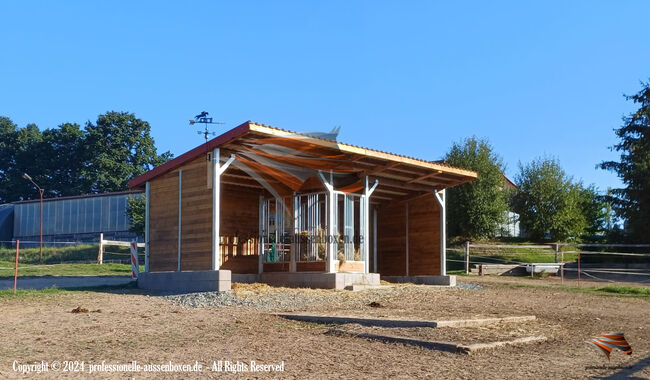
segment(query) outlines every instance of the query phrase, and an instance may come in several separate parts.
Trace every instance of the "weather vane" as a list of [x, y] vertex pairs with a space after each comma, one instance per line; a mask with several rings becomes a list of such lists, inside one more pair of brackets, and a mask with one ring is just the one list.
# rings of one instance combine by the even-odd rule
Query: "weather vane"
[[208, 117], [209, 113], [206, 111], [204, 111], [194, 117], [194, 120], [190, 120], [189, 123], [191, 125], [198, 123], [204, 123], [205, 127], [204, 131], [197, 131], [198, 134], [204, 134], [205, 139], [207, 144], [210, 135], [215, 136], [218, 134], [215, 132], [210, 132], [208, 126], [210, 124], [218, 124], [222, 125], [226, 123], [220, 122], [215, 122], [212, 117]]

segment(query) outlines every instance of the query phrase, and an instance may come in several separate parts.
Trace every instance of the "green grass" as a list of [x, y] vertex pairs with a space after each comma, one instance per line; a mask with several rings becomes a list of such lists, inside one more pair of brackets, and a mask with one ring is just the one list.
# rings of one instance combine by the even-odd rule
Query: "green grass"
[[[101, 265], [90, 263], [73, 263], [76, 262], [91, 262], [96, 261], [98, 252], [98, 244], [81, 244], [72, 246], [43, 247], [43, 258], [41, 262], [39, 255], [39, 248], [21, 248], [19, 252], [19, 259], [18, 276], [44, 276], [48, 275], [55, 276], [96, 275], [129, 275], [131, 271], [131, 264], [105, 263]], [[14, 277], [15, 248], [0, 247], [0, 277]], [[109, 246], [103, 256], [105, 261], [112, 260], [129, 260], [129, 248]], [[139, 259], [143, 262], [142, 252]], [[139, 271], [143, 271], [142, 264]]]
[[[496, 250], [489, 252], [478, 252], [473, 249], [470, 252], [470, 256], [471, 266], [478, 263], [493, 264], [506, 264], [529, 263], [551, 263], [555, 262], [555, 255], [553, 251], [540, 249], [507, 249]], [[447, 251], [447, 259], [456, 261], [447, 261], [448, 272], [464, 270], [464, 253], [457, 251]], [[564, 262], [575, 262], [577, 259], [577, 254], [573, 253], [564, 253]], [[560, 254], [559, 258], [560, 262], [562, 258]]]
[[18, 289], [14, 295], [13, 289], [0, 290], [0, 300], [12, 298], [26, 298], [41, 297], [54, 296], [64, 294], [70, 294], [78, 292], [107, 292], [132, 289], [137, 287], [134, 282], [126, 285], [111, 285], [90, 287], [68, 288], [60, 288], [54, 287], [36, 290], [32, 289]]
[[650, 288], [639, 287], [619, 286], [612, 285], [596, 289], [597, 291], [601, 292], [617, 294], [628, 295], [634, 295], [646, 297], [650, 297]]
[[646, 287], [637, 287], [614, 285], [610, 285], [602, 287], [585, 287], [565, 285], [551, 285], [535, 284], [531, 281], [526, 283], [501, 283], [500, 285], [507, 287], [520, 288], [540, 288], [573, 292], [582, 293], [596, 294], [604, 296], [628, 297], [643, 298], [650, 298], [650, 288]]
[[[103, 264], [50, 264], [46, 265], [34, 264], [23, 264], [19, 263], [18, 270], [18, 276], [73, 276], [92, 275], [96, 276], [119, 275], [131, 275], [131, 264], [115, 264], [111, 263]], [[0, 261], [0, 277], [14, 277], [14, 262], [4, 261]], [[144, 271], [144, 266], [140, 264], [140, 272]]]
[[[77, 261], [96, 261], [98, 253], [98, 244], [78, 244], [80, 245], [69, 246], [43, 247], [43, 255], [42, 262], [39, 256], [39, 248], [21, 248], [19, 252], [19, 262], [26, 264], [59, 264], [64, 262]], [[123, 247], [111, 246], [106, 248], [103, 256], [104, 260], [114, 260], [118, 259], [125, 260], [129, 259], [129, 247]], [[13, 262], [15, 259], [16, 248], [0, 247], [0, 261], [9, 261]]]

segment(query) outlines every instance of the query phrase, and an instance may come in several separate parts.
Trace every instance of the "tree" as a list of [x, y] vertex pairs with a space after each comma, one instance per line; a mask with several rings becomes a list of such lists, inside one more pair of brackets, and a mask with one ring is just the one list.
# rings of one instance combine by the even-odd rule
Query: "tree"
[[141, 195], [137, 195], [135, 196], [130, 196], [127, 200], [127, 211], [126, 211], [130, 221], [130, 231], [135, 233], [139, 236], [144, 236], [145, 228], [145, 222], [146, 200], [145, 196]]
[[88, 193], [89, 189], [85, 186], [84, 173], [88, 159], [86, 140], [84, 132], [78, 124], [65, 123], [56, 128], [43, 130], [43, 145], [41, 149], [44, 159], [40, 159], [42, 171], [48, 174], [41, 185], [50, 192], [51, 196], [67, 196]]
[[499, 225], [503, 223], [508, 207], [508, 193], [504, 187], [503, 164], [501, 159], [486, 140], [472, 137], [458, 143], [454, 143], [445, 157], [445, 162], [451, 165], [478, 172], [477, 180], [448, 189], [447, 211], [449, 235], [475, 239], [494, 236], [498, 230]]
[[18, 128], [9, 118], [3, 117], [0, 120], [0, 160], [0, 203], [10, 202], [22, 199], [39, 198], [39, 192], [33, 185], [22, 178], [23, 173], [28, 172], [37, 183], [44, 179], [42, 144], [43, 137], [38, 127], [34, 124], [30, 124], [23, 128]]
[[627, 232], [632, 240], [639, 242], [648, 242], [650, 235], [650, 82], [641, 84], [643, 88], [636, 94], [625, 98], [640, 106], [637, 111], [623, 118], [623, 125], [614, 131], [621, 141], [612, 147], [616, 152], [621, 152], [620, 161], [606, 161], [599, 164], [602, 169], [616, 172], [627, 187], [619, 189], [612, 189], [610, 200], [617, 215], [625, 219]]
[[514, 211], [519, 214], [521, 226], [535, 239], [543, 239], [550, 233], [551, 237], [560, 241], [578, 237], [584, 233], [587, 223], [583, 213], [580, 195], [581, 185], [572, 183], [572, 178], [567, 176], [556, 159], [538, 158], [525, 165], [519, 163], [519, 172], [515, 180], [519, 188], [512, 198], [512, 203]]
[[151, 136], [149, 123], [137, 118], [132, 113], [111, 111], [99, 116], [96, 125], [88, 122], [85, 128], [87, 152], [89, 159], [88, 167], [85, 172], [85, 177], [88, 181], [87, 186], [91, 192], [108, 192], [125, 190], [129, 180], [167, 161], [172, 155], [168, 152], [158, 155], [154, 144], [154, 140]]
[[605, 196], [599, 194], [598, 190], [593, 184], [589, 186], [585, 187], [582, 184], [578, 184], [578, 189], [580, 201], [580, 207], [586, 223], [585, 233], [592, 236], [608, 232], [611, 224], [610, 217], [610, 207], [606, 200]]
[[65, 123], [56, 128], [41, 130], [32, 123], [20, 129], [8, 118], [0, 116], [0, 204], [25, 199], [37, 199], [39, 194], [36, 188], [22, 177], [23, 173], [27, 173], [44, 189], [46, 197], [51, 197], [126, 190], [128, 181], [132, 178], [168, 160], [172, 154], [168, 152], [158, 155], [151, 136], [149, 124], [128, 113], [109, 112], [99, 116], [96, 125], [88, 123], [83, 130], [78, 124]]

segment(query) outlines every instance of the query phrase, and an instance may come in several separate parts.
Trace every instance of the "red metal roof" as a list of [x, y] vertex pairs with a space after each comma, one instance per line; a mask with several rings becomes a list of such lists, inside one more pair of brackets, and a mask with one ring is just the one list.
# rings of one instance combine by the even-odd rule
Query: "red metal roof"
[[146, 182], [158, 176], [174, 169], [180, 166], [186, 162], [190, 161], [210, 150], [214, 149], [249, 131], [250, 121], [248, 121], [240, 125], [211, 140], [206, 143], [195, 148], [169, 161], [164, 164], [153, 169], [131, 180], [128, 184], [129, 188], [140, 188], [144, 186]]
[[[285, 132], [295, 135], [307, 137], [312, 140], [321, 140], [329, 144], [333, 143], [332, 141], [274, 127], [258, 123], [248, 121], [240, 125], [211, 140], [206, 143], [195, 148], [142, 175], [131, 180], [128, 184], [130, 188], [143, 188], [146, 182], [156, 177], [174, 169], [194, 159], [203, 154], [229, 142], [251, 131], [251, 124], [256, 128], [263, 127], [275, 131]], [[349, 144], [337, 143], [349, 147], [362, 149], [372, 153], [380, 153], [391, 156], [389, 158], [394, 160], [401, 158], [412, 160], [417, 164], [428, 165], [434, 164], [439, 169], [448, 169], [460, 172], [464, 175], [471, 177], [476, 178], [476, 173], [471, 171], [455, 168], [444, 163], [435, 161], [428, 161], [402, 155], [365, 148]]]

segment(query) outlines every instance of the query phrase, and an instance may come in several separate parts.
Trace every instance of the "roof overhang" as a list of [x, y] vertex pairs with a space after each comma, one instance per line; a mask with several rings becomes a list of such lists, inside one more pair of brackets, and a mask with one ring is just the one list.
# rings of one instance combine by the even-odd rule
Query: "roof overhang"
[[[436, 190], [440, 190], [461, 184], [477, 178], [477, 172], [452, 167], [440, 162], [433, 162], [314, 137], [255, 123], [248, 121], [201, 145], [134, 179], [129, 182], [129, 188], [142, 188], [147, 181], [175, 169], [192, 160], [216, 148], [220, 148], [226, 155], [251, 151], [250, 143], [269, 141], [274, 144], [275, 139], [296, 139], [305, 151], [318, 151], [318, 154], [330, 157], [334, 155], [360, 178], [376, 179], [380, 182], [372, 198], [391, 200], [402, 198], [406, 199]], [[260, 186], [254, 179], [235, 168], [225, 171], [226, 183], [252, 187]]]

